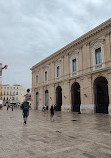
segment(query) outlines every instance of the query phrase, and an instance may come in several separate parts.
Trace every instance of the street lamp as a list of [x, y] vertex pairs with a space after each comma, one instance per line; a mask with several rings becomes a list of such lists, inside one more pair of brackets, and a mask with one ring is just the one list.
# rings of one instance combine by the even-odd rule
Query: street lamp
[[0, 101], [1, 99], [1, 91], [2, 79], [2, 71], [3, 69], [7, 69], [8, 67], [8, 65], [4, 65], [2, 68], [2, 63], [0, 63]]
[[8, 65], [4, 65], [6, 66], [2, 67], [2, 70], [5, 69], [9, 68], [8, 67]]

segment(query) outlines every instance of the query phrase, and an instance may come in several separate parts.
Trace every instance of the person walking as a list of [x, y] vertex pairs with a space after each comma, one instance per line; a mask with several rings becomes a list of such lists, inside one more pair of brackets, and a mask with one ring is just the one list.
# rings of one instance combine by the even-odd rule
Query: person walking
[[54, 110], [56, 110], [56, 103], [54, 106]]
[[26, 125], [27, 118], [29, 115], [29, 109], [26, 104], [23, 109], [23, 114], [24, 122]]
[[12, 105], [12, 112], [13, 110], [13, 103]]
[[6, 103], [7, 111], [8, 109], [9, 106], [8, 103]]
[[54, 111], [53, 104], [50, 109], [50, 117], [53, 122]]

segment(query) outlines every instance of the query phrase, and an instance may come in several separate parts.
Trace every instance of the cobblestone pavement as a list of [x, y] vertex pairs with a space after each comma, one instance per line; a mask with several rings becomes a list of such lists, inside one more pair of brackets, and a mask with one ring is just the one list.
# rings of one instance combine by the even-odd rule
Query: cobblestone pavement
[[23, 124], [22, 111], [19, 109], [14, 109], [14, 111], [8, 110], [8, 112], [4, 106], [4, 110], [0, 110], [0, 158], [111, 158], [111, 116], [107, 115], [99, 114], [80, 114], [82, 115], [72, 113], [64, 112], [55, 112], [54, 121], [50, 121], [50, 116], [49, 112], [45, 112], [33, 110], [30, 110], [30, 116], [29, 114], [27, 125]]

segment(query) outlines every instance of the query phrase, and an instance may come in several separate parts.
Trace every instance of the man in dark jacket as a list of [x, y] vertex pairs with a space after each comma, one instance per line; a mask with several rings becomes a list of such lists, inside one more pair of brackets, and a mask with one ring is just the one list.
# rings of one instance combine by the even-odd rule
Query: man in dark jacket
[[23, 114], [24, 122], [26, 125], [27, 118], [29, 114], [29, 109], [26, 104], [23, 109]]
[[50, 109], [50, 117], [53, 122], [54, 111], [53, 104]]

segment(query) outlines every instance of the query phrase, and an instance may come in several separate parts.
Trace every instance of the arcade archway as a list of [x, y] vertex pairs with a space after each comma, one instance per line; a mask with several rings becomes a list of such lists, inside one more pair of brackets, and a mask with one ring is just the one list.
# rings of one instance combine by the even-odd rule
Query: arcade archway
[[57, 111], [61, 111], [62, 101], [62, 89], [59, 85], [56, 89], [56, 109]]
[[79, 83], [76, 82], [72, 84], [71, 89], [71, 99], [72, 105], [71, 110], [75, 112], [80, 112], [81, 99], [80, 94], [80, 87]]
[[37, 91], [36, 96], [36, 108], [38, 111], [39, 101], [39, 93]]
[[49, 93], [47, 89], [45, 92], [45, 105], [47, 110], [48, 110], [49, 104]]
[[101, 77], [96, 78], [94, 82], [94, 97], [95, 111], [97, 113], [104, 113], [108, 114], [109, 97], [108, 90], [108, 82], [106, 78], [101, 76]]

